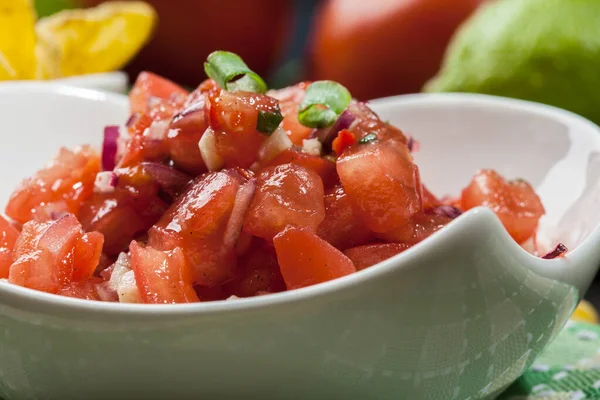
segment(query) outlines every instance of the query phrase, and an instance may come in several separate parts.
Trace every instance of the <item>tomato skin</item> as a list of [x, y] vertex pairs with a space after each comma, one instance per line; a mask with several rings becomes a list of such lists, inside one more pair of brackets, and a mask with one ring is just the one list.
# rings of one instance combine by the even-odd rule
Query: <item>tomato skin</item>
[[81, 226], [73, 214], [68, 214], [58, 220], [49, 222], [30, 221], [24, 225], [21, 234], [17, 240], [14, 251], [14, 263], [10, 266], [9, 277], [9, 282], [22, 286], [51, 293], [56, 293], [63, 287], [71, 282], [73, 274], [74, 246], [81, 233]]
[[440, 67], [445, 50], [456, 29], [484, 0], [395, 0], [379, 1], [376, 8], [369, 1], [349, 0], [326, 0], [318, 11], [311, 31], [309, 49], [310, 79], [330, 79], [345, 85], [356, 98], [369, 99], [399, 94], [419, 92], [428, 79], [433, 77]]
[[282, 152], [265, 164], [265, 167], [292, 163], [302, 166], [315, 172], [321, 177], [324, 187], [330, 187], [340, 180], [338, 179], [335, 162], [321, 157], [290, 149]]
[[288, 290], [304, 287], [324, 282], [356, 272], [351, 260], [340, 251], [313, 233], [310, 229], [289, 226], [276, 236], [273, 241], [276, 251], [280, 269]]
[[296, 145], [300, 146], [303, 144], [303, 140], [308, 138], [312, 131], [312, 129], [301, 124], [298, 119], [298, 108], [304, 97], [306, 89], [311, 82], [302, 82], [298, 84], [278, 90], [270, 90], [267, 94], [272, 97], [278, 99], [282, 114], [284, 118], [281, 126], [287, 133], [291, 141]]
[[54, 159], [44, 168], [40, 170], [32, 177], [22, 182], [11, 195], [5, 211], [10, 218], [20, 223], [24, 223], [32, 219], [46, 220], [50, 217], [44, 212], [44, 208], [50, 205], [54, 205], [66, 212], [77, 214], [82, 203], [92, 195], [96, 175], [100, 170], [100, 158], [91, 146], [84, 146], [73, 150], [62, 148]]
[[233, 278], [236, 266], [235, 251], [235, 243], [229, 248], [224, 247], [224, 236], [235, 203], [236, 195], [243, 180], [240, 174], [229, 171], [220, 171], [207, 174], [196, 179], [189, 189], [165, 212], [163, 216], [149, 232], [149, 245], [159, 250], [171, 250], [177, 247], [181, 248], [192, 270], [193, 283], [205, 286], [215, 286], [223, 283]]
[[99, 301], [101, 300], [98, 294], [96, 287], [104, 281], [98, 277], [91, 277], [81, 281], [73, 282], [65, 286], [58, 291], [57, 294], [68, 297], [72, 297], [81, 299]]
[[363, 145], [358, 145], [338, 158], [337, 165], [337, 171], [344, 189], [356, 211], [361, 217], [369, 229], [375, 232], [386, 232], [397, 228], [407, 223], [412, 215], [420, 211], [422, 207], [421, 191], [418, 167], [412, 162], [412, 158], [406, 146], [391, 139]]
[[0, 278], [9, 278], [9, 269], [13, 262], [13, 250], [20, 233], [12, 224], [0, 215]]
[[143, 247], [134, 241], [130, 244], [131, 265], [141, 297], [144, 303], [160, 304], [183, 303], [195, 302], [199, 301], [192, 285], [191, 272], [181, 249], [177, 248], [165, 252], [148, 247]]
[[486, 206], [493, 210], [509, 233], [517, 243], [521, 244], [534, 235], [540, 218], [545, 212], [541, 201], [531, 186], [526, 182], [521, 180], [507, 181], [493, 170], [480, 170], [473, 178], [471, 182], [462, 192], [459, 207], [466, 211], [477, 206]]
[[402, 243], [387, 243], [385, 244], [373, 244], [355, 247], [346, 250], [344, 253], [353, 263], [357, 271], [362, 270], [379, 263], [396, 255], [406, 250], [412, 246]]
[[151, 98], [156, 98], [165, 100], [170, 99], [172, 95], [184, 97], [188, 95], [187, 91], [171, 81], [167, 79], [150, 72], [142, 71], [138, 76], [129, 94], [130, 108], [131, 113], [150, 113], [151, 109]]
[[334, 246], [339, 249], [345, 249], [363, 244], [367, 242], [372, 238], [372, 234], [355, 211], [343, 187], [339, 184], [327, 191], [324, 198], [326, 216], [319, 226], [317, 232], [319, 236]]
[[244, 222], [244, 231], [255, 236], [271, 241], [275, 235], [281, 231], [288, 225], [306, 227], [314, 232], [325, 216], [325, 211], [323, 199], [324, 193], [322, 181], [316, 173], [299, 165], [293, 164], [284, 164], [274, 167], [267, 167], [258, 175], [256, 191]]

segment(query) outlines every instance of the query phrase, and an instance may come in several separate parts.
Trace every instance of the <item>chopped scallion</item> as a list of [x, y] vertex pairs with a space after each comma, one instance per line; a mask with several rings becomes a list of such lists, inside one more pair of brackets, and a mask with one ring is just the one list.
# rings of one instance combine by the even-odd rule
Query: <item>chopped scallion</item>
[[231, 92], [238, 91], [244, 91], [260, 93], [265, 93], [267, 90], [267, 86], [263, 79], [249, 68], [239, 56], [233, 53], [224, 51], [215, 51], [208, 56], [207, 60], [204, 64], [205, 71], [208, 77], [214, 80], [221, 88]]

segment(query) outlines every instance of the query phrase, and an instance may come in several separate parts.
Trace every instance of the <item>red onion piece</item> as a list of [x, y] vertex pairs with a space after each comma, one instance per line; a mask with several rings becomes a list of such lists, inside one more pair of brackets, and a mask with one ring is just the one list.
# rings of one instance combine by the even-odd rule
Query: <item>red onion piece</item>
[[104, 138], [103, 142], [101, 162], [103, 171], [111, 171], [114, 169], [116, 162], [116, 158], [118, 146], [118, 141], [120, 134], [118, 126], [106, 126], [104, 129]]
[[196, 101], [187, 107], [173, 118], [172, 123], [172, 127], [178, 127], [180, 121], [184, 119], [198, 119], [203, 125], [205, 117], [204, 112], [206, 101], [205, 96], [200, 96]]
[[407, 144], [407, 146], [409, 150], [411, 153], [418, 152], [420, 148], [420, 144], [412, 135], [408, 135]]
[[338, 132], [344, 129], [349, 129], [354, 121], [356, 120], [356, 115], [349, 109], [345, 109], [342, 113], [331, 127], [322, 129], [313, 130], [311, 133], [310, 138], [318, 138], [322, 144], [324, 149], [328, 152], [331, 148], [332, 141], [337, 137]]
[[553, 250], [541, 258], [546, 259], [554, 259], [563, 256], [568, 250], [568, 249], [563, 243], [559, 243], [554, 250]]
[[181, 193], [181, 192], [188, 184], [192, 178], [188, 175], [169, 166], [160, 163], [152, 162], [142, 162], [141, 165], [148, 174], [169, 194], [175, 196]]
[[462, 214], [462, 211], [457, 208], [450, 205], [442, 205], [429, 210], [430, 214], [431, 213], [438, 216], [447, 217], [451, 219], [454, 219], [458, 217]]
[[225, 249], [233, 249], [236, 245], [238, 239], [241, 233], [245, 215], [250, 205], [256, 188], [256, 178], [252, 178], [238, 188], [232, 212], [225, 230], [223, 245]]
[[137, 112], [136, 112], [132, 114], [131, 115], [125, 124], [127, 128], [129, 128], [135, 124], [139, 119], [141, 116], [141, 114]]

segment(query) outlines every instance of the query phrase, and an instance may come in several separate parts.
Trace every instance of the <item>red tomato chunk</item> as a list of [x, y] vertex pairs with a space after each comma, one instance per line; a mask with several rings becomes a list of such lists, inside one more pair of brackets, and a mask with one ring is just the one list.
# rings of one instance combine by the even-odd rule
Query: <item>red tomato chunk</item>
[[245, 219], [244, 230], [255, 236], [270, 240], [288, 225], [303, 227], [315, 231], [325, 216], [323, 184], [319, 176], [314, 172], [299, 165], [293, 164], [285, 164], [275, 167], [267, 167], [258, 175], [257, 189]]
[[353, 273], [357, 270], [350, 259], [341, 252], [306, 228], [300, 228], [289, 226], [274, 238], [274, 243], [282, 275], [286, 284], [287, 289], [294, 289], [324, 282]]
[[460, 205], [465, 211], [478, 206], [486, 206], [494, 211], [510, 234], [517, 243], [522, 243], [532, 237], [537, 227], [539, 219], [546, 212], [539, 198], [531, 186], [523, 180], [507, 181], [497, 173], [491, 170], [482, 170], [477, 173], [468, 187], [463, 190]]

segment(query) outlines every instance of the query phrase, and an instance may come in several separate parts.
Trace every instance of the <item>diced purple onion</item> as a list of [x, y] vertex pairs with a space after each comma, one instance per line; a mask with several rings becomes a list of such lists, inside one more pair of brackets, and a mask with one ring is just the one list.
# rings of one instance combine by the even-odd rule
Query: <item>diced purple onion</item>
[[197, 100], [188, 107], [187, 107], [181, 112], [174, 117], [172, 123], [177, 124], [181, 120], [185, 118], [202, 118], [202, 122], [204, 119], [204, 111], [206, 103], [206, 99], [205, 96], [200, 96]]
[[356, 115], [348, 109], [345, 109], [342, 113], [331, 127], [322, 129], [317, 129], [311, 132], [310, 138], [318, 138], [322, 144], [324, 149], [328, 151], [331, 149], [331, 145], [333, 141], [341, 130], [350, 128], [352, 124], [356, 119]]
[[188, 175], [169, 166], [160, 163], [152, 162], [142, 162], [141, 165], [148, 174], [169, 194], [175, 196], [181, 193], [181, 192], [188, 184], [192, 178]]
[[256, 187], [256, 178], [252, 178], [244, 184], [240, 186], [236, 195], [232, 211], [227, 225], [225, 230], [223, 246], [227, 249], [234, 248], [241, 233], [245, 215], [251, 203]]
[[139, 119], [141, 116], [141, 114], [137, 112], [131, 114], [125, 125], [128, 129], [129, 128], [135, 124]]
[[565, 254], [568, 250], [568, 249], [563, 243], [560, 243], [555, 247], [556, 248], [541, 258], [546, 259], [554, 259], [560, 257]]
[[412, 135], [408, 134], [407, 145], [408, 148], [411, 153], [413, 153], [418, 152], [420, 148], [420, 144]]
[[102, 169], [105, 171], [111, 171], [114, 169], [116, 162], [116, 158], [118, 147], [118, 141], [120, 134], [118, 126], [106, 126], [104, 129], [104, 136], [102, 150], [102, 159], [101, 157]]
[[449, 205], [442, 205], [432, 209], [431, 212], [435, 215], [449, 218], [454, 219], [458, 217], [462, 214], [461, 210], [453, 206]]

